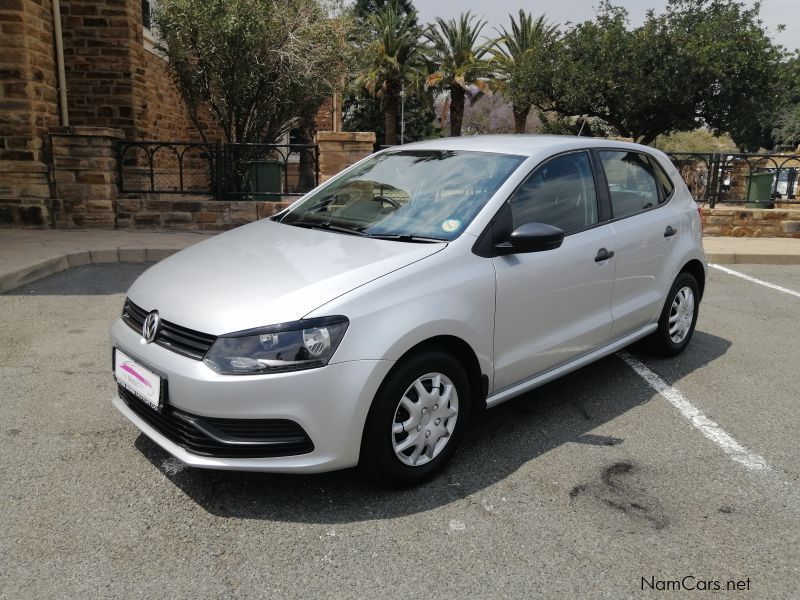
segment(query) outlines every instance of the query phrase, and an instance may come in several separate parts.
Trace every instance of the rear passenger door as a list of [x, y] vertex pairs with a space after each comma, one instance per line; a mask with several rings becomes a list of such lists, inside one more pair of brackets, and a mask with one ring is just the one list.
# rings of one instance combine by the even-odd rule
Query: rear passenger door
[[612, 226], [616, 239], [616, 268], [611, 305], [613, 323], [612, 338], [619, 338], [645, 326], [658, 318], [662, 307], [665, 281], [669, 276], [670, 255], [679, 232], [679, 216], [669, 203], [674, 188], [669, 179], [655, 160], [644, 153], [619, 149], [595, 150], [605, 178], [611, 209]]

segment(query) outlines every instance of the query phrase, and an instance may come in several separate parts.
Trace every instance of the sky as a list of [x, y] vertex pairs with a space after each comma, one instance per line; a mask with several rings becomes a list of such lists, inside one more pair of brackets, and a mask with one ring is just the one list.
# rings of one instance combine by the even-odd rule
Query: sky
[[[487, 19], [489, 24], [484, 30], [484, 34], [491, 35], [495, 26], [507, 24], [509, 13], [517, 14], [520, 7], [536, 15], [545, 14], [550, 21], [558, 23], [583, 21], [591, 18], [595, 15], [594, 7], [598, 4], [597, 0], [492, 0], [415, 0], [414, 4], [419, 13], [421, 23], [428, 23], [438, 16], [450, 19], [468, 10]], [[761, 12], [762, 19], [775, 40], [789, 49], [797, 49], [800, 45], [800, 0], [763, 0]], [[666, 4], [666, 0], [613, 0], [614, 4], [623, 6], [628, 10], [633, 26], [642, 21], [648, 8], [661, 12]], [[780, 23], [786, 26], [786, 31], [778, 33], [777, 28]]]

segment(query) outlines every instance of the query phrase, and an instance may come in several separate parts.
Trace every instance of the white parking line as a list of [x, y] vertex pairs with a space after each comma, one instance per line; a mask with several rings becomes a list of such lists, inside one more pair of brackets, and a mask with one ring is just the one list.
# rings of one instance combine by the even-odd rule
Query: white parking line
[[710, 263], [709, 266], [716, 269], [731, 275], [736, 276], [754, 283], [785, 293], [798, 297], [800, 297], [800, 292], [761, 280], [743, 273], [739, 272], [717, 264]]
[[678, 409], [682, 416], [686, 419], [706, 437], [721, 447], [723, 451], [733, 459], [751, 470], [764, 472], [773, 470], [764, 458], [754, 453], [740, 444], [714, 421], [705, 416], [701, 410], [696, 407], [677, 389], [669, 385], [658, 375], [641, 362], [625, 352], [621, 352], [617, 355], [649, 384], [652, 388]]

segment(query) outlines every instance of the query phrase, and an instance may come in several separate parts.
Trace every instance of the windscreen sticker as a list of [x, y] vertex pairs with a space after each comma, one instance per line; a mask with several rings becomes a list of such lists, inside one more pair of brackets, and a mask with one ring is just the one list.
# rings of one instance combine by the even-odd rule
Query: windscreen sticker
[[453, 219], [449, 219], [444, 221], [441, 226], [444, 231], [449, 233], [455, 231], [460, 227], [461, 223], [459, 220]]

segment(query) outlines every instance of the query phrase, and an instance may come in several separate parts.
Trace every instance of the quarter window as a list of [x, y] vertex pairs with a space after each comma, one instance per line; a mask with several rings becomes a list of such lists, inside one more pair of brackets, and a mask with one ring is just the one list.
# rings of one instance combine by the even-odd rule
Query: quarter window
[[540, 222], [558, 227], [567, 233], [576, 231], [598, 223], [597, 199], [593, 175], [587, 153], [579, 152], [554, 158], [536, 170], [514, 194], [510, 200], [514, 229], [529, 222]]
[[610, 194], [613, 218], [621, 218], [632, 215], [657, 206], [660, 201], [656, 179], [653, 167], [645, 155], [636, 152], [614, 151], [600, 151], [599, 155], [605, 172]]
[[650, 161], [654, 167], [656, 176], [663, 193], [661, 202], [664, 202], [670, 198], [674, 190], [674, 185], [670, 178], [655, 158], [650, 157]]

